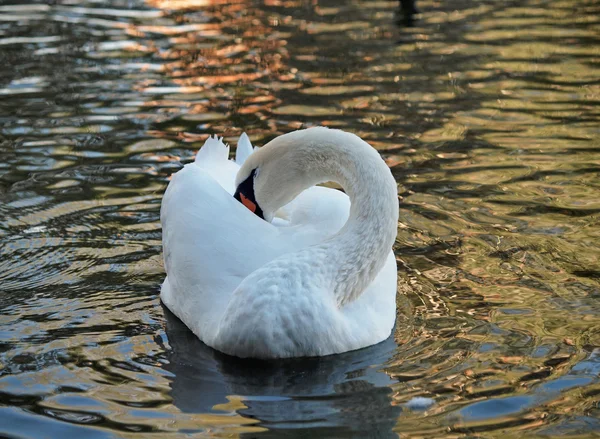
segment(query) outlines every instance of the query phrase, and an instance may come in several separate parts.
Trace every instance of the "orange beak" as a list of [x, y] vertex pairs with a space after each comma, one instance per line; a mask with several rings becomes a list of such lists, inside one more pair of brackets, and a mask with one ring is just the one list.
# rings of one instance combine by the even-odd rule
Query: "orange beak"
[[244, 196], [245, 195], [240, 193], [240, 200], [244, 206], [248, 208], [251, 212], [255, 213], [256, 211], [256, 204]]

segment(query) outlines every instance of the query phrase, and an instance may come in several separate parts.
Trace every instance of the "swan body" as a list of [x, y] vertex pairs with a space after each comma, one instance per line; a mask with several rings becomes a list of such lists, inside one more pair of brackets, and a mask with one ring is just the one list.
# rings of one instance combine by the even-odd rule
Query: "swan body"
[[[398, 208], [396, 183], [377, 151], [355, 135], [341, 131], [318, 127], [284, 134], [254, 151], [245, 133], [239, 140], [235, 161], [228, 160], [229, 148], [216, 138], [210, 138], [200, 150], [195, 160], [174, 175], [163, 198], [161, 217], [166, 278], [161, 288], [161, 301], [206, 344], [222, 352], [240, 357], [273, 358], [328, 355], [362, 348], [385, 340], [393, 329], [396, 312], [397, 267], [391, 248], [397, 233]], [[347, 193], [315, 185], [326, 181], [339, 182]]]

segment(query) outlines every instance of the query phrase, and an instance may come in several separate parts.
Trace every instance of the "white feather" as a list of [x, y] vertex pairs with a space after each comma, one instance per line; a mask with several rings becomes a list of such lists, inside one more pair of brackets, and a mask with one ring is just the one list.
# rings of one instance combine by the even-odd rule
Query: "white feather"
[[245, 161], [247, 157], [251, 155], [253, 151], [253, 148], [249, 138], [245, 132], [240, 137], [238, 141], [236, 152], [236, 163], [241, 166]]

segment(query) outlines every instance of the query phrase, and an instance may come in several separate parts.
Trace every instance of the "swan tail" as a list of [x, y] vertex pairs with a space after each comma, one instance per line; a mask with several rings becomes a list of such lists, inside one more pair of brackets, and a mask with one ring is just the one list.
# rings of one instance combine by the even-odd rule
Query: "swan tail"
[[221, 138], [215, 135], [208, 138], [198, 152], [195, 159], [195, 163], [205, 163], [209, 162], [216, 163], [223, 162], [228, 160], [230, 147], [224, 143]]
[[237, 164], [241, 166], [245, 161], [253, 152], [253, 148], [249, 138], [245, 132], [240, 137], [238, 141], [236, 152], [236, 156], [235, 160]]

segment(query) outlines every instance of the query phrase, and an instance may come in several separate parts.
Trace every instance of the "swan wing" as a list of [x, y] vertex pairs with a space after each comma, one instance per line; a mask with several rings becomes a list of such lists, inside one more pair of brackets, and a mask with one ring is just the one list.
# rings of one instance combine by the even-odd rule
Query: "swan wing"
[[233, 161], [229, 160], [229, 153], [230, 149], [228, 145], [224, 144], [221, 137], [213, 136], [206, 140], [205, 144], [201, 147], [196, 156], [194, 164], [199, 168], [203, 170], [209, 175], [223, 188], [232, 195], [235, 191], [235, 178], [240, 166]]
[[173, 275], [189, 284], [202, 284], [209, 288], [222, 293], [231, 290], [248, 274], [278, 254], [285, 243], [279, 241], [277, 228], [255, 216], [229, 194], [212, 174], [195, 164], [188, 164], [180, 171], [174, 175], [165, 194], [161, 208], [161, 217], [165, 263], [169, 276]]
[[231, 196], [205, 169], [191, 163], [174, 175], [164, 196], [161, 208], [161, 219], [163, 239], [163, 256], [167, 276], [161, 288], [161, 298], [164, 304], [188, 326], [205, 343], [213, 334], [232, 293], [246, 276], [291, 249], [289, 240], [281, 239], [277, 228], [259, 218]]
[[249, 138], [245, 132], [240, 137], [238, 141], [236, 152], [236, 158], [235, 160], [237, 164], [241, 166], [245, 161], [253, 152], [253, 148]]
[[244, 133], [239, 137], [236, 153], [236, 157], [235, 161], [229, 159], [230, 147], [224, 143], [220, 137], [214, 136], [207, 139], [205, 143], [198, 152], [195, 159], [195, 164], [205, 171], [225, 189], [228, 193], [233, 194], [235, 191], [235, 179], [240, 167], [243, 163], [253, 152], [253, 148], [247, 135]]

